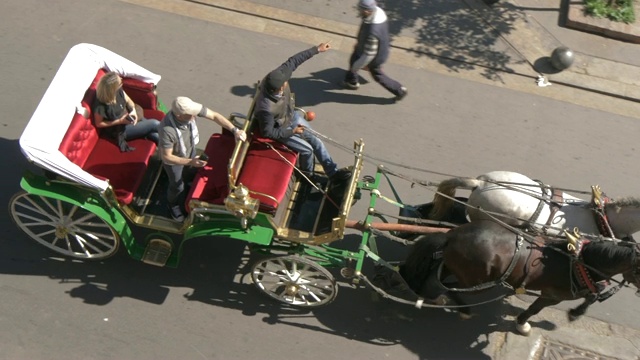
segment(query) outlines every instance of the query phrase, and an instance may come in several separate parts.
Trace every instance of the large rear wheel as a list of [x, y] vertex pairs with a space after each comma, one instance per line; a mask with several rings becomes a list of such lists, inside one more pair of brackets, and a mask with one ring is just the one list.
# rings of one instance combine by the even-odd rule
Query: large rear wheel
[[18, 192], [10, 201], [9, 208], [13, 221], [28, 235], [37, 242], [62, 255], [79, 259], [91, 259], [96, 260], [108, 258], [116, 253], [120, 242], [119, 237], [113, 228], [98, 216], [82, 208], [64, 201], [31, 194], [24, 192]]
[[299, 256], [279, 256], [260, 260], [253, 265], [251, 274], [254, 284], [264, 293], [272, 298], [289, 305], [306, 308], [317, 307], [329, 304], [336, 298], [338, 290], [335, 279], [332, 274], [323, 267], [309, 260]]

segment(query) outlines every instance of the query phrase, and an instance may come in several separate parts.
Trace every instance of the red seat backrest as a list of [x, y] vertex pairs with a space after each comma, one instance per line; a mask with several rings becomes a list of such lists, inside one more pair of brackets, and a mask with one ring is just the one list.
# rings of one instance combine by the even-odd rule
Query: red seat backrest
[[87, 119], [83, 115], [76, 112], [70, 125], [59, 147], [60, 152], [78, 166], [83, 167], [87, 159], [93, 150], [98, 140], [98, 134], [91, 119]]

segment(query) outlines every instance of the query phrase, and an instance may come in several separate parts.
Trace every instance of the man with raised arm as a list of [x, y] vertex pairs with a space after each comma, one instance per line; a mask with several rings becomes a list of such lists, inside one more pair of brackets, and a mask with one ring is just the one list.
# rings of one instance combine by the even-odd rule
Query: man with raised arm
[[309, 131], [310, 125], [300, 112], [294, 111], [295, 105], [293, 96], [288, 81], [297, 67], [315, 55], [330, 49], [329, 43], [322, 43], [318, 45], [291, 56], [288, 60], [265, 76], [260, 85], [260, 91], [255, 100], [254, 117], [259, 125], [262, 136], [281, 142], [299, 154], [298, 164], [301, 171], [309, 175], [313, 174], [314, 164], [314, 155], [318, 160], [325, 173], [334, 183], [348, 180], [352, 174], [347, 168], [338, 169], [337, 165], [332, 159], [322, 141]]

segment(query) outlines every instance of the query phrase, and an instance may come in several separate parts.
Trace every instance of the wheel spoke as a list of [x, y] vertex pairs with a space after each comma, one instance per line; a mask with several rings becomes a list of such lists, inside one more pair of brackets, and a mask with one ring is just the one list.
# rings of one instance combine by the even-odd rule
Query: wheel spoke
[[37, 218], [33, 216], [25, 214], [19, 213], [16, 214], [19, 215], [23, 218], [24, 218], [36, 221], [32, 223], [24, 223], [23, 221], [23, 225], [28, 226], [36, 226], [41, 225], [39, 226], [45, 225], [54, 226], [55, 228], [56, 224], [54, 222], [50, 221], [46, 221], [45, 219]]
[[95, 246], [90, 242], [85, 239], [80, 235], [78, 234], [74, 234], [74, 237], [79, 246], [84, 250], [84, 252], [87, 256], [91, 256], [91, 252], [86, 248], [89, 248], [95, 252], [93, 253], [99, 253], [102, 251], [97, 247]]
[[[70, 231], [81, 241], [85, 241], [88, 245], [91, 242], [98, 243], [96, 244], [106, 247], [108, 247], [112, 245], [102, 240], [114, 240], [106, 234], [99, 234], [92, 232], [85, 231], [80, 228], [75, 228]], [[89, 239], [84, 239], [82, 235], [86, 236]]]
[[[33, 200], [29, 198], [25, 199], [34, 206], [32, 207], [25, 203], [17, 203], [16, 205], [20, 206], [24, 208], [40, 215], [44, 216], [48, 218], [53, 222], [57, 222], [59, 218], [50, 215], [41, 207]], [[50, 204], [49, 207], [51, 208]]]
[[47, 236], [45, 235], [55, 234], [56, 229], [52, 229], [45, 231], [37, 234], [41, 237]]
[[[99, 226], [103, 227], [107, 224], [101, 223], [94, 223], [88, 220], [98, 219], [100, 218], [96, 215], [92, 213], [87, 213], [87, 214], [77, 219], [73, 219], [69, 224], [70, 225], [74, 225], [78, 224], [89, 225], [96, 224], [94, 225]], [[68, 218], [72, 219], [72, 214], [70, 214]]]

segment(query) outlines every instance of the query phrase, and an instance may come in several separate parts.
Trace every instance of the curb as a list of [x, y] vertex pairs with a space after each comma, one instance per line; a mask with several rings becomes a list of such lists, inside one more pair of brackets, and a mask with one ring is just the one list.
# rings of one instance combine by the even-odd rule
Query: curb
[[[421, 50], [425, 47], [412, 36], [397, 36], [393, 38], [390, 62], [420, 70], [425, 69], [436, 73], [543, 96], [621, 115], [638, 118], [640, 113], [640, 67], [615, 62], [582, 54], [577, 54], [573, 66], [562, 72], [551, 72], [547, 74], [551, 83], [561, 86], [538, 88], [535, 80], [541, 73], [534, 65], [546, 62], [555, 47], [563, 45], [533, 17], [529, 16], [514, 0], [505, 0], [490, 7], [479, 0], [461, 0], [462, 5], [481, 23], [480, 28], [491, 27], [501, 42], [500, 48], [510, 59], [507, 68], [494, 68], [490, 62], [475, 61], [469, 64], [473, 68], [464, 72], [452, 71], [450, 64], [458, 61], [454, 55], [460, 50], [443, 44], [439, 49]], [[196, 2], [177, 0], [119, 0], [125, 3], [145, 7], [255, 32], [267, 34], [305, 43], [314, 44], [330, 40], [333, 48], [338, 51], [349, 53], [353, 46], [358, 26], [255, 3], [248, 0], [200, 0]], [[487, 70], [495, 72], [497, 77], [488, 78], [486, 74]], [[498, 31], [501, 24], [505, 24], [510, 32]]]
[[[537, 72], [548, 77], [551, 82], [579, 89], [593, 92], [633, 102], [640, 103], [640, 67], [595, 57], [586, 54], [574, 52], [575, 56], [574, 64], [569, 68], [563, 71], [558, 71], [552, 68], [549, 62], [549, 57], [555, 48], [562, 45], [554, 36], [531, 16], [526, 13], [513, 23], [518, 32], [511, 34], [504, 35], [505, 39], [516, 47]], [[511, 0], [502, 4], [493, 6], [522, 7], [516, 0]], [[479, 6], [492, 8], [481, 2]], [[468, 0], [463, 0], [469, 4]]]

